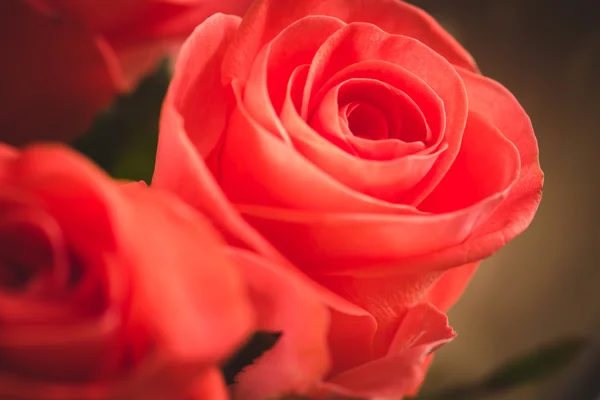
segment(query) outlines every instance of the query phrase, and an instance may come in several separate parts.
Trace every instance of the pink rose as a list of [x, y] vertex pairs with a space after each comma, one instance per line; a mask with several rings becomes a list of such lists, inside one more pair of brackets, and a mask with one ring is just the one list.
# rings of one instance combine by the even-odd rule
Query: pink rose
[[[173, 196], [138, 184], [120, 185], [112, 181], [81, 157], [61, 147], [35, 146], [21, 152], [0, 145], [0, 398], [27, 400], [128, 400], [133, 399], [166, 400], [225, 400], [229, 397], [219, 369], [248, 339], [255, 330], [278, 332], [285, 326], [287, 330], [270, 356], [282, 358], [280, 375], [289, 374], [294, 383], [324, 373], [328, 365], [325, 343], [326, 313], [307, 284], [268, 260], [250, 251], [226, 244], [205, 219]], [[312, 324], [308, 327], [302, 325], [309, 317]]]
[[[264, 0], [256, 1], [244, 18], [216, 14], [202, 24], [184, 44], [163, 109], [154, 185], [169, 190], [209, 216], [229, 237], [274, 260], [283, 255], [320, 287], [321, 297], [332, 313], [329, 337], [332, 366], [313, 396], [340, 395], [394, 400], [415, 390], [422, 381], [432, 350], [455, 337], [443, 313], [457, 300], [480, 261], [496, 251], [529, 226], [540, 201], [543, 177], [538, 160], [538, 146], [528, 117], [514, 97], [499, 84], [480, 75], [468, 53], [425, 12], [398, 0], [302, 0]], [[278, 395], [277, 389], [257, 379], [247, 379], [235, 390], [244, 400]]]
[[97, 114], [107, 108], [116, 95], [131, 91], [140, 79], [154, 68], [159, 60], [179, 45], [200, 22], [217, 11], [242, 15], [250, 0], [3, 0], [0, 4], [0, 46], [3, 52], [3, 61], [0, 67], [0, 107], [0, 141], [21, 145], [35, 139], [54, 139], [69, 140], [84, 132]]

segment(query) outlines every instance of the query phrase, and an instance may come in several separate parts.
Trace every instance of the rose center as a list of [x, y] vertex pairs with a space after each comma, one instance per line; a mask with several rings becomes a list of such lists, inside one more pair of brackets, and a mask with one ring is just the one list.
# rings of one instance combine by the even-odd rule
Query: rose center
[[18, 262], [6, 257], [3, 257], [2, 264], [0, 264], [0, 288], [2, 288], [11, 291], [16, 291], [23, 290], [37, 273], [32, 266], [26, 265], [20, 265]]
[[0, 222], [0, 290], [13, 292], [46, 291], [56, 292], [70, 283], [71, 275], [67, 251], [62, 241], [62, 233], [54, 221], [45, 214], [36, 212], [28, 212], [20, 213], [16, 211]]
[[340, 117], [346, 120], [350, 131], [355, 136], [373, 140], [393, 139], [408, 143], [420, 142], [426, 145], [429, 140], [428, 129], [422, 112], [417, 104], [404, 92], [390, 85], [380, 81], [369, 79], [351, 79], [340, 85], [338, 103]]
[[50, 262], [51, 256], [51, 250], [40, 234], [33, 229], [29, 229], [25, 226], [16, 226], [9, 229], [5, 229], [0, 235], [0, 288], [12, 291], [16, 291], [25, 290], [35, 279], [44, 265]]
[[388, 122], [384, 113], [378, 108], [367, 103], [351, 103], [347, 107], [343, 107], [340, 111], [344, 113], [342, 117], [346, 119], [349, 129], [355, 136], [373, 140], [379, 140], [389, 138]]

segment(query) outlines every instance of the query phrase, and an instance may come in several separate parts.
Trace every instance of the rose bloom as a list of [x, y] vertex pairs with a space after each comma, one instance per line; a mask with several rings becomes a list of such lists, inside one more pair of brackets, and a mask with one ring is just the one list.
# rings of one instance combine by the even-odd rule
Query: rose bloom
[[17, 145], [36, 139], [71, 139], [87, 129], [97, 113], [107, 108], [116, 95], [131, 91], [142, 77], [153, 69], [161, 58], [172, 52], [190, 33], [196, 25], [215, 12], [220, 11], [242, 16], [250, 0], [1, 0], [0, 5], [0, 47], [3, 57], [0, 73], [0, 140]]
[[[219, 367], [240, 348], [254, 330], [281, 331], [284, 325], [289, 330], [272, 356], [283, 359], [279, 365], [294, 375], [296, 368], [318, 374], [323, 374], [329, 364], [325, 345], [326, 311], [302, 280], [252, 252], [226, 244], [206, 219], [172, 195], [149, 189], [140, 183], [123, 185], [112, 181], [83, 158], [61, 147], [35, 146], [20, 152], [6, 146], [0, 146], [0, 398], [26, 400], [128, 400], [132, 399], [179, 400], [224, 400], [229, 398]], [[302, 342], [315, 347], [296, 345], [299, 336], [309, 339]], [[312, 322], [308, 328], [300, 324], [309, 318]]]
[[[424, 11], [397, 0], [261, 0], [254, 3], [244, 18], [217, 14], [201, 24], [184, 44], [163, 109], [154, 185], [171, 190], [223, 226], [241, 242], [270, 258], [282, 254], [317, 284], [331, 315], [329, 342], [332, 366], [313, 391], [314, 396], [340, 395], [393, 400], [415, 391], [422, 381], [433, 350], [454, 337], [444, 313], [457, 300], [480, 261], [496, 251], [529, 226], [540, 201], [543, 176], [538, 161], [538, 148], [529, 118], [514, 97], [502, 85], [480, 75], [470, 55]], [[277, 387], [242, 376], [234, 392], [248, 400], [277, 395]], [[249, 225], [237, 221], [225, 197]]]

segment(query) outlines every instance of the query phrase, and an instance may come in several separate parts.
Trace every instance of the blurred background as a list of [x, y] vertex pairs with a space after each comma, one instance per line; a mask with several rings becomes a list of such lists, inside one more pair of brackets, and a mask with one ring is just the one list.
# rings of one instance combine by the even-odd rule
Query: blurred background
[[[412, 0], [434, 16], [475, 56], [482, 73], [500, 82], [513, 92], [530, 115], [539, 141], [541, 164], [546, 176], [543, 199], [537, 217], [527, 231], [490, 259], [485, 261], [461, 300], [450, 313], [450, 322], [460, 336], [439, 351], [424, 387], [425, 394], [443, 390], [444, 395], [435, 399], [546, 400], [600, 400], [600, 293], [600, 265], [597, 251], [600, 247], [600, 53], [600, 1], [509, 0]], [[150, 181], [157, 137], [148, 133], [156, 130], [161, 99], [168, 82], [167, 68], [163, 66], [156, 74], [145, 82], [133, 96], [123, 98], [94, 125], [93, 132], [78, 141], [77, 146], [116, 176]], [[591, 340], [585, 351], [565, 368], [545, 379], [494, 395], [469, 397], [461, 394], [450, 398], [446, 389], [479, 381], [506, 362], [547, 344], [580, 337]]]
[[[471, 52], [483, 73], [500, 82], [511, 90], [529, 113], [539, 141], [542, 168], [545, 173], [544, 195], [539, 211], [530, 229], [482, 265], [463, 297], [450, 313], [450, 323], [458, 331], [458, 338], [438, 352], [425, 389], [443, 388], [480, 378], [503, 362], [544, 344], [568, 337], [584, 336], [600, 342], [600, 267], [598, 252], [600, 248], [600, 49], [600, 1], [510, 0], [416, 0], [411, 2], [430, 12]], [[600, 352], [593, 346], [566, 369], [545, 382], [488, 398], [518, 400], [544, 399], [589, 400], [600, 399]], [[592, 395], [594, 382], [599, 391]]]

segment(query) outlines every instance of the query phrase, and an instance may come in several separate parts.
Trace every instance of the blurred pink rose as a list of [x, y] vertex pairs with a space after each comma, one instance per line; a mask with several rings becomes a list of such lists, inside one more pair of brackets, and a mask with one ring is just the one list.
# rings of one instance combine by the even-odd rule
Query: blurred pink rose
[[152, 70], [160, 59], [179, 45], [195, 27], [207, 17], [218, 11], [242, 15], [250, 0], [2, 0], [0, 4], [0, 48], [4, 57], [0, 69], [0, 141], [18, 145], [37, 139], [50, 139], [69, 140], [86, 130], [98, 113], [108, 107], [117, 94], [126, 93], [134, 88], [141, 78]]

